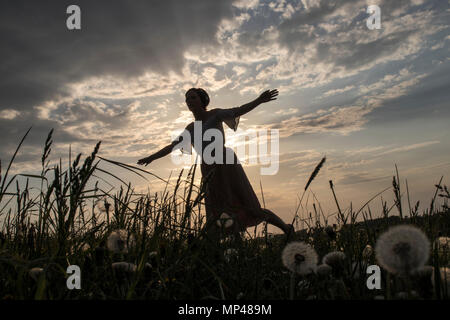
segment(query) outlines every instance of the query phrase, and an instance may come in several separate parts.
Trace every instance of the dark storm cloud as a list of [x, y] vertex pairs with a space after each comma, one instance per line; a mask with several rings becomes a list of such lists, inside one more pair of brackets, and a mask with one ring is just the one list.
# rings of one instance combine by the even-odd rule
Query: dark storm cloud
[[[81, 80], [86, 77], [109, 74], [125, 77], [139, 75], [147, 69], [163, 73], [169, 70], [179, 71], [183, 64], [183, 53], [189, 46], [213, 44], [218, 23], [224, 18], [230, 17], [232, 13], [231, 0], [219, 1], [202, 0], [182, 1], [150, 1], [146, 0], [124, 1], [60, 1], [2, 1], [0, 5], [0, 73], [0, 110], [7, 109], [24, 110], [50, 99], [67, 94], [65, 84]], [[81, 30], [69, 31], [66, 27], [67, 14], [65, 9], [72, 4], [77, 4], [81, 9]]]
[[[34, 119], [28, 113], [24, 113], [13, 120], [0, 119], [0, 134], [1, 138], [0, 149], [0, 158], [3, 162], [8, 157], [10, 157], [29, 128], [31, 127], [31, 130], [26, 139], [23, 145], [32, 145], [37, 146], [43, 149], [46, 138], [52, 128], [54, 129], [53, 140], [56, 143], [69, 143], [75, 141], [79, 141], [80, 139], [72, 134], [64, 130], [64, 128], [55, 121]], [[95, 144], [98, 141], [95, 139], [83, 139], [84, 142]]]
[[[62, 103], [53, 110], [49, 119], [41, 119], [35, 107], [47, 101], [57, 100], [71, 95], [67, 85], [94, 76], [110, 75], [126, 79], [150, 71], [163, 74], [169, 71], [180, 72], [184, 64], [183, 54], [190, 46], [215, 45], [215, 34], [221, 20], [232, 16], [231, 0], [216, 1], [204, 0], [183, 1], [179, 0], [157, 1], [140, 0], [126, 1], [121, 0], [107, 1], [100, 0], [90, 1], [19, 1], [4, 1], [0, 2], [0, 111], [17, 110], [20, 114], [12, 119], [0, 119], [0, 159], [9, 156], [15, 149], [21, 138], [30, 126], [34, 126], [26, 141], [27, 145], [42, 147], [49, 131], [54, 128], [54, 141], [64, 143], [79, 141], [95, 144], [97, 140], [83, 137], [67, 130], [67, 125], [75, 126], [85, 121], [97, 121], [100, 125], [117, 128], [127, 124], [127, 114], [116, 110], [109, 105], [104, 109], [97, 109], [88, 103]], [[66, 21], [69, 16], [66, 12], [67, 6], [77, 4], [81, 9], [81, 30], [67, 30]], [[112, 110], [114, 115], [106, 114]]]

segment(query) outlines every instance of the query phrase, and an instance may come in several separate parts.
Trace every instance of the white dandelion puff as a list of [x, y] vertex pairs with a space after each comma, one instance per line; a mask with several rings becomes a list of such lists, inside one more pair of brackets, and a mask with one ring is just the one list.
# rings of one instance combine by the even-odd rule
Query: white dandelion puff
[[428, 260], [430, 249], [430, 243], [425, 234], [419, 228], [409, 225], [399, 225], [391, 228], [380, 236], [377, 241], [375, 251], [377, 260], [382, 267], [391, 273], [403, 275], [404, 274], [409, 274], [416, 269], [423, 267]]
[[231, 216], [224, 212], [225, 213], [222, 213], [217, 221], [217, 225], [222, 228], [228, 228], [232, 226], [234, 222]]
[[125, 262], [114, 262], [116, 263], [112, 263], [112, 268], [117, 271], [122, 271], [132, 273], [136, 271], [136, 265], [131, 263]]
[[334, 251], [327, 254], [323, 257], [322, 263], [326, 264], [332, 267], [333, 268], [337, 268], [342, 267], [346, 256], [345, 255], [343, 252], [338, 251]]
[[43, 268], [36, 267], [29, 270], [29, 276], [35, 280], [36, 282], [39, 279], [40, 275], [44, 272]]
[[133, 246], [135, 242], [133, 234], [128, 237], [128, 233], [126, 230], [120, 229], [118, 230], [112, 231], [107, 240], [107, 246], [110, 251], [117, 253], [127, 253], [129, 248]]
[[303, 242], [294, 241], [286, 245], [282, 252], [282, 261], [285, 267], [291, 271], [303, 275], [308, 274], [316, 270], [318, 259], [317, 254], [313, 247]]

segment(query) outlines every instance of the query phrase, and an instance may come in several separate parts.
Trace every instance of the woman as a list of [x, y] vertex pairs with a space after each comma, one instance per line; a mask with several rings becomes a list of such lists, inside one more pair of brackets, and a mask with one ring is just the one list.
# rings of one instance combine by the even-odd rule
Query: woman
[[[248, 227], [254, 226], [264, 221], [276, 226], [285, 232], [288, 237], [293, 234], [293, 226], [286, 224], [275, 214], [270, 210], [262, 208], [258, 199], [246, 175], [233, 150], [224, 146], [223, 163], [216, 163], [208, 164], [203, 161], [201, 163], [202, 181], [207, 180], [205, 198], [205, 204], [208, 230], [217, 227], [216, 222], [224, 212], [234, 220], [230, 227], [234, 232], [243, 231]], [[207, 130], [213, 128], [217, 129], [221, 132], [223, 137], [222, 142], [225, 143], [225, 137], [222, 123], [224, 122], [232, 129], [236, 131], [239, 121], [239, 117], [251, 111], [259, 105], [276, 99], [278, 93], [277, 89], [264, 91], [258, 98], [251, 102], [238, 107], [227, 109], [206, 109], [209, 103], [209, 97], [205, 90], [198, 88], [191, 88], [185, 94], [187, 106], [193, 114], [196, 121], [201, 121], [202, 135]], [[179, 137], [169, 145], [154, 154], [139, 160], [138, 164], [148, 164], [157, 159], [167, 155], [179, 144]], [[192, 139], [191, 143], [196, 147], [193, 142], [194, 132], [194, 122], [191, 122], [186, 128]], [[225, 152], [231, 152], [234, 158], [234, 163], [227, 163]], [[204, 141], [197, 153], [203, 155], [203, 151], [206, 146]]]

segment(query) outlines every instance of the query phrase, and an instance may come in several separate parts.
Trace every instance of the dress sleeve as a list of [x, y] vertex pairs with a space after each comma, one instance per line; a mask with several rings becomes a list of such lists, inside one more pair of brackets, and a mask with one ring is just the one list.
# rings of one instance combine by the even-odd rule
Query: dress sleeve
[[191, 155], [192, 153], [192, 147], [191, 140], [193, 136], [193, 132], [192, 127], [193, 129], [193, 123], [191, 123], [183, 130], [184, 131], [171, 142], [176, 144], [175, 145], [172, 150], [173, 151], [179, 149], [182, 153]]
[[235, 131], [236, 131], [239, 123], [240, 116], [236, 116], [236, 113], [239, 108], [240, 107], [234, 107], [236, 108], [222, 109], [218, 109], [217, 114], [218, 119], [223, 122], [227, 124], [228, 127]]

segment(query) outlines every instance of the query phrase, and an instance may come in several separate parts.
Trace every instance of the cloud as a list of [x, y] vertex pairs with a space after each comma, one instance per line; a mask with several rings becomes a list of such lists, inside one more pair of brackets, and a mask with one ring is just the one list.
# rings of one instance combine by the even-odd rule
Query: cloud
[[406, 146], [403, 146], [391, 149], [377, 154], [376, 156], [382, 156], [388, 154], [399, 152], [404, 152], [413, 150], [421, 148], [440, 143], [440, 141], [430, 141], [426, 142], [418, 143]]
[[315, 133], [336, 133], [344, 135], [347, 135], [352, 132], [361, 130], [367, 121], [364, 116], [371, 112], [370, 108], [355, 106], [350, 106], [346, 107], [332, 107], [327, 110], [322, 110], [301, 116], [294, 116], [280, 122], [266, 124], [267, 127], [271, 129], [280, 129], [280, 138], [285, 138], [296, 134]]
[[[22, 136], [32, 124], [32, 133], [25, 142], [40, 147], [51, 128], [55, 129], [55, 141], [67, 143], [92, 143], [105, 137], [120, 136], [140, 140], [138, 133], [122, 134], [125, 127], [137, 120], [142, 120], [132, 127], [137, 130], [145, 123], [151, 125], [156, 117], [146, 112], [136, 115], [136, 109], [129, 106], [134, 101], [152, 96], [156, 97], [155, 104], [160, 109], [168, 95], [179, 92], [182, 98], [183, 88], [191, 85], [183, 77], [193, 78], [184, 55], [188, 48], [217, 45], [216, 34], [222, 21], [233, 17], [232, 1], [193, 0], [188, 3], [174, 0], [153, 2], [141, 0], [133, 1], [78, 1], [77, 5], [81, 8], [81, 30], [69, 31], [66, 26], [67, 7], [73, 3], [69, 1], [44, 1], [35, 2], [19, 1], [0, 3], [0, 56], [2, 76], [0, 80], [0, 133], [2, 137], [1, 153], [8, 154], [15, 148], [17, 137]], [[140, 111], [146, 108], [144, 99]], [[145, 116], [150, 116], [151, 122], [145, 121]], [[148, 133], [154, 130], [145, 128]]]
[[380, 175], [373, 172], [363, 171], [359, 172], [356, 172], [346, 173], [341, 177], [339, 178], [337, 182], [338, 184], [347, 185], [369, 182], [388, 179], [392, 179], [392, 175]]
[[215, 35], [221, 20], [232, 16], [231, 1], [222, 1], [194, 0], [187, 3], [180, 1], [162, 1], [152, 2], [140, 0], [134, 1], [82, 1], [77, 2], [82, 14], [82, 29], [78, 31], [68, 31], [65, 24], [67, 16], [66, 9], [72, 3], [68, 1], [45, 1], [33, 2], [25, 1], [3, 2], [0, 7], [0, 39], [2, 46], [0, 53], [3, 68], [0, 83], [0, 108], [11, 107], [19, 111], [30, 108], [47, 100], [70, 94], [66, 86], [71, 83], [75, 83], [92, 76], [111, 75], [115, 77], [126, 78], [142, 75], [147, 70], [163, 74], [171, 71], [180, 72], [185, 62], [183, 54], [190, 46], [212, 45], [215, 41]]
[[297, 108], [289, 108], [287, 109], [279, 110], [275, 112], [275, 114], [280, 115], [289, 115], [297, 113], [300, 110]]
[[9, 120], [13, 120], [14, 119], [20, 115], [20, 112], [16, 110], [12, 109], [5, 109], [0, 111], [0, 118]]
[[351, 90], [355, 88], [355, 86], [354, 85], [350, 85], [343, 88], [330, 90], [326, 92], [323, 94], [325, 97], [337, 94], [340, 94]]

